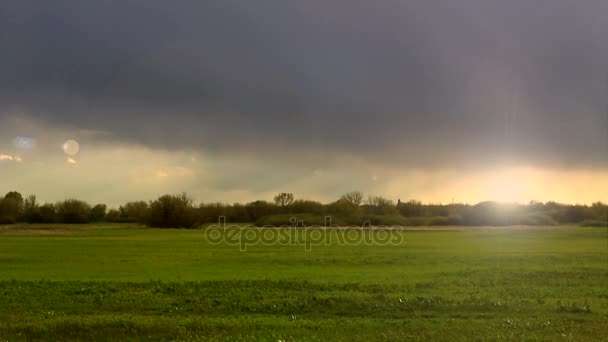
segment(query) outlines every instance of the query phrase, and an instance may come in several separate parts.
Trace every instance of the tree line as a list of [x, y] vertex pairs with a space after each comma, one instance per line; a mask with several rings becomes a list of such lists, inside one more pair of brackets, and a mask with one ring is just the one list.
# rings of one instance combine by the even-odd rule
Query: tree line
[[290, 193], [278, 193], [272, 201], [259, 200], [247, 203], [196, 203], [185, 194], [165, 195], [154, 200], [129, 202], [117, 208], [108, 209], [105, 204], [92, 204], [76, 199], [68, 199], [54, 203], [39, 203], [35, 195], [24, 197], [18, 192], [10, 191], [0, 201], [0, 224], [10, 224], [19, 222], [42, 223], [134, 222], [162, 228], [174, 227], [195, 228], [207, 223], [218, 222], [219, 217], [225, 217], [227, 222], [253, 223], [260, 226], [325, 225], [329, 223], [337, 225], [388, 225], [392, 226], [491, 225], [497, 226], [514, 225], [541, 225], [578, 224], [586, 226], [608, 226], [608, 205], [598, 201], [590, 205], [576, 205], [534, 201], [527, 204], [510, 204], [494, 202], [482, 202], [474, 205], [464, 204], [427, 204], [414, 200], [396, 202], [380, 196], [365, 197], [361, 192], [355, 191], [345, 194], [333, 202], [324, 204], [317, 201], [296, 198]]

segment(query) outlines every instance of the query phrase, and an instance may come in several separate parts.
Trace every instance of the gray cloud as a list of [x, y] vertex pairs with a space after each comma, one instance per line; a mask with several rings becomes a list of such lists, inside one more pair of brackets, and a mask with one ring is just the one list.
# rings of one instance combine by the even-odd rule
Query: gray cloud
[[519, 163], [557, 166], [604, 167], [608, 164], [608, 130], [606, 75], [608, 71], [608, 3], [602, 0], [500, 1], [496, 0], [366, 1], [339, 0], [283, 1], [274, 0], [240, 1], [57, 1], [46, 3], [8, 0], [0, 3], [0, 120], [22, 112], [32, 118], [53, 124], [111, 132], [111, 140], [145, 145], [154, 148], [203, 150], [209, 153], [228, 153], [272, 159], [293, 159], [313, 168], [338, 154], [351, 154], [370, 161], [391, 162], [413, 168], [436, 167], [458, 164]]

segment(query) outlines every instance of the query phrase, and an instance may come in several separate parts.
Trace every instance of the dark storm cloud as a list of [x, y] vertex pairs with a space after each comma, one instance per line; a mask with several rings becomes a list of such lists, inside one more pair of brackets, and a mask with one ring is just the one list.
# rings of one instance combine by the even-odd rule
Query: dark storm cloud
[[[598, 166], [608, 163], [608, 119], [606, 115], [608, 60], [608, 2], [602, 0], [484, 1], [395, 1], [312, 0], [308, 1], [59, 1], [48, 2], [30, 1], [3, 1], [0, 5], [0, 116], [20, 111], [50, 123], [111, 132], [112, 138], [159, 147], [253, 154], [325, 151], [358, 155], [370, 160], [396, 160], [412, 167], [439, 166], [452, 163], [512, 161], [548, 165]], [[316, 153], [321, 163], [325, 155]]]

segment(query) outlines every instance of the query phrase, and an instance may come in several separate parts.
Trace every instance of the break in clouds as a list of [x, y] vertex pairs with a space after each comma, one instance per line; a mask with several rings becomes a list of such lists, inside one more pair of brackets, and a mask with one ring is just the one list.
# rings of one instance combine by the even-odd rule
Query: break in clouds
[[[43, 186], [49, 199], [70, 195], [115, 201], [156, 195], [161, 192], [189, 191], [202, 199], [249, 200], [284, 189], [324, 200], [353, 189], [389, 195], [448, 201], [452, 194], [438, 195], [447, 188], [477, 195], [457, 194], [464, 200], [482, 200], [495, 195], [466, 185], [470, 178], [488, 174], [496, 168], [507, 168], [506, 178], [518, 173], [569, 172], [571, 192], [592, 182], [605, 184], [608, 164], [608, 2], [601, 0], [500, 1], [496, 0], [366, 1], [327, 0], [293, 1], [61, 1], [45, 2], [8, 0], [0, 3], [0, 148], [1, 188]], [[34, 138], [37, 144], [28, 153], [18, 153], [13, 140], [21, 135]], [[80, 143], [78, 156], [65, 156], [60, 147], [71, 138]], [[606, 198], [594, 193], [581, 201]], [[512, 198], [531, 200], [532, 193]]]

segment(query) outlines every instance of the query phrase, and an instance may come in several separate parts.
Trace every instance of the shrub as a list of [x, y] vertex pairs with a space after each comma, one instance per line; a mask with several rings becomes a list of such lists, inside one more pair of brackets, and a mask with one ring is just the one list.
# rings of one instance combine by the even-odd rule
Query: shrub
[[159, 197], [156, 201], [151, 201], [149, 207], [145, 222], [148, 226], [164, 228], [194, 228], [198, 222], [195, 213], [192, 201], [185, 193], [180, 195], [166, 195]]
[[134, 202], [129, 202], [119, 208], [120, 214], [123, 219], [123, 222], [144, 222], [146, 218], [148, 209], [148, 204], [143, 201], [136, 201]]
[[439, 216], [429, 217], [425, 218], [425, 222], [424, 225], [433, 226], [445, 226], [460, 225], [462, 221], [462, 217], [455, 215], [452, 215], [448, 216]]
[[57, 203], [56, 208], [57, 217], [60, 222], [69, 224], [76, 223], [85, 223], [89, 222], [91, 208], [89, 204], [85, 202], [79, 200], [73, 199], [68, 199], [61, 202]]
[[320, 215], [324, 212], [323, 204], [315, 201], [298, 199], [292, 203], [290, 208], [292, 213], [310, 213], [316, 215]]
[[408, 222], [404, 225], [411, 226], [423, 226], [428, 225], [428, 218], [424, 217], [409, 217], [405, 220]]
[[12, 224], [16, 223], [16, 222], [15, 218], [11, 216], [6, 216], [6, 215], [4, 216], [0, 216], [0, 224], [4, 225], [7, 224]]
[[55, 205], [51, 203], [46, 203], [38, 208], [39, 222], [42, 223], [53, 223], [57, 221], [57, 211]]
[[55, 205], [47, 203], [41, 206], [38, 205], [37, 200], [35, 195], [29, 195], [24, 201], [23, 210], [23, 214], [21, 218], [26, 222], [31, 223], [52, 223], [56, 221], [56, 212]]
[[371, 215], [365, 217], [365, 221], [368, 221], [371, 225], [376, 226], [380, 225], [387, 226], [408, 226], [408, 219], [402, 216], [398, 215]]
[[107, 206], [104, 204], [97, 204], [91, 209], [90, 214], [90, 221], [95, 222], [99, 222], [104, 220], [105, 219]]
[[325, 226], [325, 216], [320, 215], [306, 214], [291, 215], [289, 214], [280, 214], [278, 215], [271, 215], [263, 217], [256, 221], [256, 226], [294, 226], [297, 224], [301, 226], [303, 225], [308, 226], [316, 225], [317, 226]]
[[556, 225], [557, 223], [553, 218], [547, 215], [542, 214], [538, 213], [533, 213], [535, 214], [530, 214], [522, 218], [521, 223], [525, 225]]
[[105, 217], [105, 220], [108, 222], [125, 222], [124, 218], [121, 217], [121, 214], [119, 210], [115, 209], [110, 209], [107, 213]]
[[608, 227], [608, 220], [584, 220], [581, 224], [581, 226], [588, 227]]
[[22, 217], [23, 209], [23, 201], [20, 197], [12, 196], [10, 192], [6, 197], [0, 199], [0, 216], [4, 218], [4, 221], [9, 222], [15, 222]]

